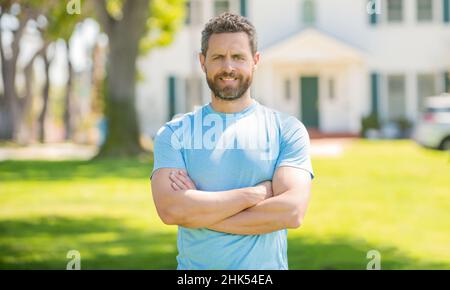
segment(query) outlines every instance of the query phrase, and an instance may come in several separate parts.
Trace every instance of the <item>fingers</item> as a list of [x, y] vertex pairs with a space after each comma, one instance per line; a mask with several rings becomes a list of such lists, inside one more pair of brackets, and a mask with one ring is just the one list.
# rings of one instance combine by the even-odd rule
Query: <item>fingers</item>
[[174, 172], [171, 172], [169, 175], [170, 180], [172, 181], [171, 185], [174, 190], [184, 190], [188, 189], [184, 184], [178, 177], [178, 174]]
[[184, 188], [184, 189], [188, 189], [190, 188], [189, 183], [186, 178], [187, 177], [183, 176], [180, 172], [178, 172], [173, 175], [174, 179], [177, 179], [181, 184]]
[[172, 171], [169, 176], [170, 179], [174, 185], [171, 186], [176, 190], [181, 190], [196, 189], [195, 185], [192, 181], [187, 175], [188, 174], [183, 171], [179, 170], [180, 171]]
[[196, 187], [194, 183], [189, 177], [185, 171], [181, 170], [180, 170], [178, 175], [183, 183], [190, 189], [196, 189]]
[[175, 175], [182, 181], [184, 185], [188, 187], [188, 189], [196, 189], [194, 182], [190, 179], [185, 170], [180, 170], [176, 172], [179, 174]]
[[174, 182], [172, 182], [171, 185], [172, 189], [177, 190], [182, 190], [182, 188], [181, 188]]
[[269, 198], [274, 196], [272, 186], [272, 182], [269, 180], [265, 181], [260, 184], [263, 185], [265, 187], [266, 193], [266, 197]]

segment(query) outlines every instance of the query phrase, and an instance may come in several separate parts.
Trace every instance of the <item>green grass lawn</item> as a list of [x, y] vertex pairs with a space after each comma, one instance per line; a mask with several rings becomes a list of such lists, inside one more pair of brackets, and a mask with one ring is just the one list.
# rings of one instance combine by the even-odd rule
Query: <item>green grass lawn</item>
[[[385, 269], [450, 268], [450, 157], [448, 153], [422, 149], [409, 141], [357, 141], [346, 148], [344, 156], [336, 158], [313, 158], [313, 164], [316, 174], [310, 206], [303, 227], [289, 232], [289, 265], [291, 269], [365, 269], [368, 261], [365, 254], [373, 248], [381, 253], [381, 267]], [[80, 161], [53, 162], [11, 161], [0, 163], [0, 269], [66, 269], [68, 251], [74, 249], [81, 253], [81, 269], [176, 269], [176, 226], [165, 226], [157, 216], [150, 192], [149, 176], [152, 166], [150, 160], [105, 160], [92, 162]]]

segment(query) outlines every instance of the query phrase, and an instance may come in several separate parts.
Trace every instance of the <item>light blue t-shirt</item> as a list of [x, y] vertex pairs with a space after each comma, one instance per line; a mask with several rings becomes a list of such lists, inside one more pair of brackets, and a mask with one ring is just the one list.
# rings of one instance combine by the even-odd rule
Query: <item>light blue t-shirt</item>
[[[239, 113], [229, 114], [214, 111], [210, 104], [204, 106], [193, 112], [186, 114], [167, 123], [158, 131], [154, 144], [154, 166], [152, 174], [159, 168], [178, 168], [186, 170], [198, 189], [206, 191], [222, 191], [253, 186], [265, 180], [271, 180], [277, 167], [288, 166], [299, 168], [308, 171], [313, 179], [313, 172], [309, 155], [309, 136], [303, 124], [297, 119], [270, 109], [254, 101], [251, 105]], [[209, 230], [205, 228], [193, 229], [179, 226], [177, 239], [178, 253], [178, 269], [288, 269], [287, 252], [287, 229], [259, 235], [236, 235]]]

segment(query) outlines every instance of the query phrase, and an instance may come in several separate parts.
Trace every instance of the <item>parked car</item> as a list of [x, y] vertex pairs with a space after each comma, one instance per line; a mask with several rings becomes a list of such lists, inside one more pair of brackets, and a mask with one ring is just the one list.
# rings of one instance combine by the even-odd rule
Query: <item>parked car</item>
[[416, 126], [413, 137], [416, 142], [426, 147], [434, 148], [444, 150], [450, 150], [450, 94], [442, 94], [444, 95], [428, 97], [425, 100], [425, 108], [419, 121]]

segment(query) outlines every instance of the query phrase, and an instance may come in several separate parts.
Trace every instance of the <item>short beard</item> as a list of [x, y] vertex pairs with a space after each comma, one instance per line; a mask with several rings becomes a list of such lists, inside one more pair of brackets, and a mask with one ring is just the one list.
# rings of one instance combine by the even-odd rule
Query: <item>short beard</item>
[[214, 83], [218, 82], [220, 77], [229, 76], [229, 74], [222, 74], [215, 77], [214, 80], [209, 78], [207, 72], [205, 73], [208, 86], [216, 97], [222, 100], [231, 101], [236, 100], [242, 97], [250, 87], [252, 80], [252, 75], [245, 79], [241, 76], [237, 79], [239, 83], [237, 88], [235, 89], [221, 89]]

